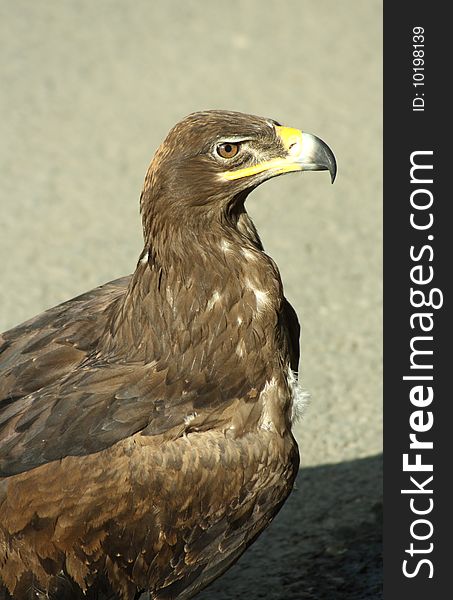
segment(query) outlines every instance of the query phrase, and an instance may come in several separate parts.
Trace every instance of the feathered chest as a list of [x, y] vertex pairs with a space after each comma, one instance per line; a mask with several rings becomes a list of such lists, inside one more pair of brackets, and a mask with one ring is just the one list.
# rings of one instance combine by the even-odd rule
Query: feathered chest
[[284, 314], [284, 297], [279, 273], [273, 261], [261, 251], [244, 249], [233, 253], [224, 242], [222, 255], [211, 255], [190, 265], [180, 264], [164, 269], [150, 263], [146, 255], [140, 263], [131, 285], [123, 310], [122, 326], [117, 333], [135, 337], [135, 346], [143, 352], [145, 360], [154, 361], [158, 358], [180, 361], [182, 372], [187, 365], [191, 369], [223, 370], [225, 363], [234, 363], [236, 371], [241, 364], [263, 362], [269, 365], [276, 359], [287, 353], [287, 335]]
[[[128, 288], [128, 293], [112, 324], [113, 335], [107, 353], [113, 355], [116, 345], [130, 349], [128, 359], [145, 364], [147, 386], [154, 396], [166, 398], [165, 403], [160, 409], [166, 425], [176, 420], [186, 430], [212, 427], [214, 416], [216, 425], [222, 427], [239, 420], [236, 431], [253, 428], [260, 418], [261, 406], [268, 395], [261, 395], [271, 380], [277, 384], [271, 395], [277, 401], [279, 413], [286, 413], [290, 403], [289, 369], [297, 370], [298, 352], [298, 320], [284, 297], [279, 273], [273, 261], [261, 251], [248, 249], [235, 252], [224, 242], [221, 255], [213, 253], [189, 264], [184, 260], [167, 268], [158, 268], [145, 254]], [[150, 426], [154, 433], [158, 430], [155, 418]]]

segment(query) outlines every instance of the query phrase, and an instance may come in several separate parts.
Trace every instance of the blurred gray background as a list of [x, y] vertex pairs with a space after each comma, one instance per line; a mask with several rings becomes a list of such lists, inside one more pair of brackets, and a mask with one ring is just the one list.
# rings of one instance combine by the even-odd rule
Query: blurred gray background
[[381, 423], [382, 11], [382, 0], [280, 0], [180, 1], [0, 0], [0, 332], [56, 304], [133, 270], [142, 245], [138, 202], [144, 175], [153, 153], [173, 124], [192, 111], [210, 108], [237, 110], [269, 117], [320, 136], [334, 149], [340, 169], [334, 187], [324, 172], [276, 178], [254, 192], [246, 203], [268, 252], [279, 264], [286, 292], [302, 323], [302, 378], [313, 399], [296, 432], [301, 448], [302, 466], [297, 489], [272, 526], [234, 569], [201, 595], [205, 598], [349, 598], [379, 598], [380, 582], [379, 544]]

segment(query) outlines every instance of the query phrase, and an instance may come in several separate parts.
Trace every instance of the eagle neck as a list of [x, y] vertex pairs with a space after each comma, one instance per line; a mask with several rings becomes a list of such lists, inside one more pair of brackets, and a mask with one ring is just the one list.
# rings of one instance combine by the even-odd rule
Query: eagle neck
[[[245, 368], [243, 358], [247, 352], [247, 347], [256, 347], [256, 337], [262, 338], [262, 348], [254, 363], [258, 372], [274, 362], [281, 364], [279, 348], [279, 318], [283, 293], [279, 272], [273, 260], [265, 254], [253, 223], [245, 211], [240, 211], [233, 222], [219, 220], [208, 229], [195, 233], [186, 231], [183, 239], [179, 237], [182, 227], [159, 232], [165, 239], [148, 238], [122, 302], [117, 306], [111, 330], [116, 341], [128, 337], [128, 346], [136, 349], [138, 359], [146, 362], [158, 354], [168, 361], [180, 345], [203, 346], [199, 353], [208, 362], [201, 367], [211, 371], [222, 370], [225, 354], [234, 356], [238, 362], [237, 369]], [[248, 374], [246, 378], [255, 379], [255, 374]], [[114, 344], [121, 348], [124, 343]], [[154, 347], [159, 343], [159, 351]]]

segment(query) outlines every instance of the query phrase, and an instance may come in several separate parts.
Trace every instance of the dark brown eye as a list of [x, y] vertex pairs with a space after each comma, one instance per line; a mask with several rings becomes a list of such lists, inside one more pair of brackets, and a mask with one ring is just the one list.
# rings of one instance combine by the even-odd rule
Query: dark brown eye
[[219, 155], [223, 158], [227, 159], [232, 158], [236, 156], [239, 150], [239, 144], [229, 142], [225, 142], [218, 145], [216, 150]]

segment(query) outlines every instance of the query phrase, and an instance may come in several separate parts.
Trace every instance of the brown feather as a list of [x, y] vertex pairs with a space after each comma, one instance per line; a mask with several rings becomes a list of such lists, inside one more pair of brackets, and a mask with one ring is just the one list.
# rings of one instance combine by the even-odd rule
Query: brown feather
[[99, 597], [133, 599], [140, 590], [149, 590], [151, 599], [189, 598], [226, 570], [271, 521], [291, 490], [298, 467], [298, 450], [290, 430], [291, 398], [287, 369], [297, 370], [299, 328], [296, 315], [284, 296], [276, 264], [266, 255], [255, 229], [244, 208], [244, 199], [257, 182], [221, 183], [218, 174], [224, 166], [212, 159], [210, 149], [216, 140], [239, 135], [252, 139], [263, 160], [283, 155], [283, 149], [270, 120], [216, 110], [189, 116], [172, 130], [152, 161], [141, 198], [145, 246], [134, 274], [110, 283], [43, 313], [0, 337], [0, 581], [13, 597], [88, 598]]

